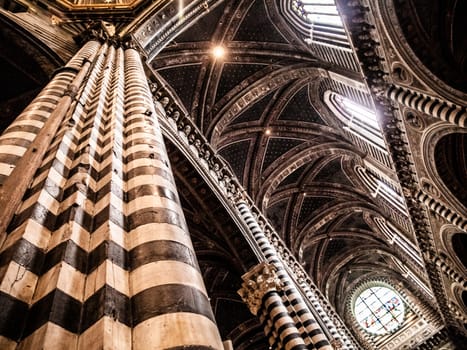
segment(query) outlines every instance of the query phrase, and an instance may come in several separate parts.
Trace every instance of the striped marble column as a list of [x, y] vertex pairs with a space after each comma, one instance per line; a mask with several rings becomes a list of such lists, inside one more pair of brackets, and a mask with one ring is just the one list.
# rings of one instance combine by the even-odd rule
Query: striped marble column
[[392, 100], [410, 108], [414, 109], [418, 111], [449, 122], [462, 127], [467, 127], [467, 111], [465, 107], [449, 104], [439, 99], [404, 88], [395, 85], [391, 85], [386, 92], [386, 96]]
[[171, 171], [150, 91], [146, 79], [140, 57], [135, 49], [125, 50], [126, 66], [125, 74], [126, 86], [125, 110], [126, 118], [125, 132], [127, 139], [125, 145], [125, 151], [128, 207], [127, 205], [129, 246], [131, 307], [133, 314], [133, 349], [223, 349], [222, 344], [189, 235]]
[[314, 308], [332, 335], [334, 344], [339, 344], [343, 350], [352, 349], [354, 348], [351, 342], [348, 338], [344, 331], [340, 332], [339, 331], [334, 323], [323, 308], [320, 302], [315, 294], [304, 280], [299, 281], [301, 289], [303, 290], [307, 298], [312, 304]]
[[330, 344], [325, 335], [301, 297], [287, 273], [278, 257], [276, 250], [270, 244], [262, 229], [261, 229], [248, 206], [244, 201], [239, 201], [237, 207], [241, 216], [249, 228], [265, 258], [268, 263], [273, 265], [277, 271], [278, 278], [280, 279], [283, 286], [284, 293], [283, 302], [287, 305], [289, 314], [293, 317], [297, 328], [299, 329], [301, 335], [309, 349], [324, 349], [328, 350], [332, 349]]
[[75, 55], [65, 67], [61, 68], [52, 80], [32, 102], [6, 130], [0, 138], [0, 206], [2, 210], [0, 214], [0, 243], [5, 239], [4, 232], [20, 202], [42, 159], [52, 138], [56, 133], [76, 95], [78, 89], [87, 74], [97, 49], [100, 44], [96, 41], [90, 41]]
[[274, 266], [263, 262], [242, 276], [244, 282], [238, 293], [246, 303], [253, 314], [258, 316], [264, 328], [265, 333], [268, 338], [271, 349], [300, 350], [306, 350], [307, 347], [295, 325], [294, 320], [290, 317], [289, 312], [282, 302], [282, 298], [279, 294], [282, 290], [281, 282], [278, 277]]
[[[139, 55], [134, 49], [121, 46], [114, 41], [110, 44], [93, 41], [83, 46], [94, 57], [88, 74], [76, 91], [77, 95], [54, 136], [13, 220], [9, 224], [0, 248], [0, 349], [179, 349], [183, 348], [216, 349], [223, 348], [186, 225], [157, 120], [157, 116]], [[57, 95], [63, 94], [68, 85], [53, 85]], [[25, 110], [41, 110], [41, 100]], [[4, 154], [15, 152], [4, 146]]]
[[[86, 219], [85, 224], [89, 225], [90, 221], [84, 209], [80, 204], [86, 202], [86, 193], [75, 194], [72, 173], [80, 172], [78, 167], [73, 167], [82, 115], [79, 109], [80, 104], [74, 101], [74, 108], [67, 111], [60, 126], [51, 143], [34, 178], [6, 232], [2, 232], [3, 240], [0, 244], [0, 304], [2, 308], [0, 315], [0, 349], [15, 349], [19, 343], [19, 348], [52, 348], [76, 343], [81, 310], [79, 301], [86, 270], [85, 254], [74, 231], [78, 227], [71, 225], [75, 218]], [[10, 169], [15, 167], [20, 154], [24, 157], [30, 145], [68, 89], [83, 60], [94, 60], [98, 53], [106, 51], [98, 41], [90, 41], [78, 53], [61, 73], [57, 75], [6, 131], [2, 136], [2, 160], [4, 164], [8, 162]], [[5, 180], [11, 179], [11, 172], [9, 169], [4, 175]], [[86, 99], [86, 94], [83, 90], [80, 98]]]
[[126, 239], [125, 197], [126, 189], [123, 148], [125, 139], [124, 128], [125, 115], [124, 110], [125, 86], [124, 71], [125, 67], [124, 52], [121, 47], [105, 44], [105, 51], [100, 54], [90, 81], [84, 92], [89, 94], [86, 101], [82, 100], [83, 114], [81, 134], [75, 164], [79, 167], [75, 177], [78, 186], [87, 193], [87, 198], [92, 200], [86, 210], [92, 223], [88, 232], [84, 232], [82, 223], [74, 222], [81, 246], [87, 254], [87, 265], [81, 298], [82, 308], [82, 318], [79, 330], [78, 349], [131, 349], [132, 316], [130, 310], [130, 286], [128, 274], [128, 255]]

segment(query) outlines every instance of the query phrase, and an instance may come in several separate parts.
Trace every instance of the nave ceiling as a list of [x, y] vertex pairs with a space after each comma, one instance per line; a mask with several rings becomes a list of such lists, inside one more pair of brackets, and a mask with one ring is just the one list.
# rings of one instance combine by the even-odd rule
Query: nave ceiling
[[[364, 153], [350, 143], [343, 134], [340, 122], [322, 102], [322, 83], [325, 79], [320, 72], [330, 68], [337, 73], [346, 73], [358, 80], [357, 73], [333, 67], [314, 56], [299, 37], [268, 1], [224, 2], [212, 10], [192, 27], [182, 33], [150, 62], [151, 68], [165, 80], [184, 105], [186, 111], [220, 155], [227, 163], [259, 208], [263, 211], [318, 285], [337, 306], [348, 292], [347, 287], [384, 266], [384, 273], [400, 279], [401, 273], [393, 260], [404, 259], [386, 240], [373, 221], [375, 217], [386, 217], [355, 172], [355, 167], [363, 163]], [[215, 44], [222, 45], [226, 51], [224, 59], [214, 59], [211, 52]], [[235, 109], [237, 103], [257, 94], [240, 110]]]
[[[395, 191], [401, 194], [396, 171], [372, 162], [368, 154], [352, 143], [343, 128], [343, 123], [323, 100], [329, 85], [329, 72], [363, 83], [362, 73], [334, 65], [317, 57], [300, 35], [281, 13], [277, 1], [270, 0], [210, 2], [205, 14], [172, 38], [160, 52], [146, 50], [148, 73], [165, 82], [184, 112], [194, 123], [237, 178], [257, 206], [261, 210], [319, 288], [342, 316], [348, 311], [346, 299], [361, 282], [377, 279], [398, 283], [434, 310], [438, 308], [435, 298], [415, 282], [430, 285], [429, 274], [416, 260], [408, 256], [386, 236], [381, 222], [390, 222], [406, 241], [416, 247], [417, 239], [407, 215], [394, 210], [367, 187], [357, 171], [369, 163], [385, 174]], [[229, 310], [241, 300], [233, 293], [239, 288], [240, 276], [254, 264], [246, 243], [235, 239], [235, 225], [222, 210], [208, 187], [170, 143], [168, 152], [174, 160], [173, 166], [200, 263], [210, 290], [220, 309]], [[104, 20], [115, 25], [117, 31], [127, 27], [151, 35], [143, 27], [150, 24], [149, 16], [144, 15], [147, 8], [173, 14], [176, 4], [167, 7], [164, 1], [127, 1], [118, 6], [106, 1], [84, 6], [66, 0], [55, 5], [47, 1], [40, 1], [54, 15], [58, 24], [68, 34], [84, 28], [86, 18]], [[430, 161], [448, 192], [446, 196], [465, 211], [466, 199], [465, 188], [467, 169], [465, 132], [442, 136]], [[430, 10], [414, 1], [409, 1], [395, 14], [401, 19], [402, 27], [415, 56], [426, 57], [429, 43], [440, 38], [427, 32], [428, 22], [417, 21], [411, 28], [407, 10], [421, 16]], [[50, 58], [39, 69], [19, 75], [17, 95], [24, 99], [47, 81], [48, 69], [55, 64], [52, 53], [31, 53], [21, 66], [31, 66], [26, 60], [41, 56]], [[450, 47], [431, 47], [429, 54], [460, 66], [465, 67], [465, 57], [461, 54], [463, 42], [458, 33], [459, 16], [452, 16], [451, 27], [438, 35], [452, 38]], [[241, 323], [221, 331], [235, 336], [258, 340], [250, 349], [261, 349], [261, 330], [244, 309]], [[466, 82], [447, 68], [450, 64], [434, 62], [435, 68], [422, 60], [440, 80], [461, 92], [455, 96], [462, 96]], [[213, 58], [212, 50], [217, 44], [226, 49], [223, 58]], [[15, 45], [7, 41], [5, 52], [14, 56]], [[143, 34], [137, 39], [143, 47], [150, 47]], [[414, 272], [416, 278], [407, 279], [405, 266]], [[421, 43], [410, 30], [425, 34]], [[452, 1], [446, 7], [455, 9], [464, 6]], [[12, 59], [5, 53], [1, 58], [12, 67]], [[433, 11], [428, 13], [432, 21], [440, 16]], [[144, 26], [134, 21], [140, 15]], [[2, 28], [2, 34], [5, 39], [9, 31]], [[29, 88], [28, 92], [21, 91], [20, 86]], [[436, 11], [443, 12], [439, 3]]]

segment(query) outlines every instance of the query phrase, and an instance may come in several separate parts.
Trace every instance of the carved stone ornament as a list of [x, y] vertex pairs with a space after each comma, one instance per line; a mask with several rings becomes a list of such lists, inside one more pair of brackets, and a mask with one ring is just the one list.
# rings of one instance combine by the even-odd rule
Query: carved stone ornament
[[337, 339], [333, 339], [331, 342], [331, 344], [333, 348], [333, 349], [338, 350], [343, 348], [343, 345], [341, 341]]
[[403, 113], [404, 118], [407, 123], [407, 125], [416, 130], [422, 130], [425, 126], [425, 124], [423, 120], [416, 112], [412, 111], [406, 110], [404, 114]]
[[263, 301], [263, 297], [270, 291], [277, 291], [281, 290], [281, 285], [276, 273], [276, 268], [272, 265], [265, 262], [257, 265], [251, 270], [242, 276], [244, 282], [241, 289], [238, 290], [238, 293], [254, 315], [257, 315], [261, 307]]

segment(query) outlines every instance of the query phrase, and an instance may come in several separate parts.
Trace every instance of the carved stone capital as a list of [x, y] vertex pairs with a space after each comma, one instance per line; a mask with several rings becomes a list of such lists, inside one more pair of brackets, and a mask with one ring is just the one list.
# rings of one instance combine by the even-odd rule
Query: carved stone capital
[[82, 45], [88, 41], [95, 40], [103, 43], [110, 37], [102, 21], [92, 21], [87, 24], [85, 29], [80, 33], [73, 38], [78, 45]]
[[333, 349], [338, 350], [343, 348], [343, 345], [341, 341], [342, 340], [334, 339], [329, 343], [332, 345]]
[[261, 307], [264, 297], [268, 292], [281, 290], [281, 285], [276, 273], [276, 268], [272, 265], [264, 262], [258, 265], [257, 265], [251, 270], [242, 276], [244, 282], [241, 289], [238, 290], [238, 293], [254, 315], [256, 316]]

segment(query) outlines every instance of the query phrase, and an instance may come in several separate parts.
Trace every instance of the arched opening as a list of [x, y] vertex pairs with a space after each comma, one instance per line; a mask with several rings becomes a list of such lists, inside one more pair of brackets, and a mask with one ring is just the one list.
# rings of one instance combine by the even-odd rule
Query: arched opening
[[467, 1], [448, 1], [438, 0], [429, 2], [412, 0], [395, 0], [394, 5], [400, 26], [408, 43], [421, 62], [439, 78], [456, 89], [467, 92], [467, 58], [466, 54], [467, 42], [465, 34], [465, 17], [467, 13]]
[[465, 186], [467, 182], [467, 134], [463, 133], [453, 133], [445, 136], [440, 139], [435, 148], [435, 162], [438, 174], [446, 186], [455, 197], [461, 202], [464, 207], [467, 207], [467, 190]]
[[[465, 268], [467, 268], [467, 234], [459, 233], [457, 233], [453, 235], [452, 240], [452, 244], [454, 251], [456, 254], [459, 260], [461, 261]], [[464, 304], [467, 305], [464, 300]], [[463, 297], [464, 299], [464, 295], [463, 293]]]
[[466, 306], [467, 308], [467, 291], [463, 291], [462, 294], [462, 300], [465, 308]]
[[[0, 111], [2, 112], [0, 118], [0, 135], [4, 131], [41, 90], [49, 80], [54, 70], [64, 63], [57, 58], [53, 52], [37, 39], [22, 29], [7, 16], [0, 14]], [[23, 7], [10, 5], [6, 8], [15, 12], [20, 12], [25, 11]]]

